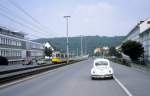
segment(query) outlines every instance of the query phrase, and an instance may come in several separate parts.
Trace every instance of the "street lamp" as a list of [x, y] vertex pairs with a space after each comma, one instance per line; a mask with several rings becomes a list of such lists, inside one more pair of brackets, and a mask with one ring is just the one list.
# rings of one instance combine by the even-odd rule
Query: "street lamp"
[[67, 37], [66, 38], [67, 42], [66, 46], [67, 54], [67, 65], [69, 62], [69, 47], [68, 34], [69, 34], [68, 29], [68, 19], [72, 16], [64, 16], [64, 17], [66, 20], [66, 33]]

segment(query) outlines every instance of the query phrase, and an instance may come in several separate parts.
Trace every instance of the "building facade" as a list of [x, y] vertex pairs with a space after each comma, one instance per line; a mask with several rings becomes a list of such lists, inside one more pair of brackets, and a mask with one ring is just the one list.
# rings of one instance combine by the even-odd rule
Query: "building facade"
[[42, 44], [30, 41], [30, 40], [25, 39], [25, 34], [19, 32], [15, 32], [3, 27], [0, 27], [0, 56], [6, 57], [8, 59], [9, 63], [9, 64], [13, 64], [22, 63], [26, 60], [31, 59], [29, 60], [36, 58], [40, 58], [44, 56], [44, 49]]
[[150, 62], [150, 18], [145, 19], [147, 20], [141, 21], [139, 22], [141, 23], [139, 23], [128, 33], [126, 37], [123, 41], [124, 42], [128, 40], [131, 40], [139, 42], [143, 45], [144, 49], [144, 58], [146, 62]]

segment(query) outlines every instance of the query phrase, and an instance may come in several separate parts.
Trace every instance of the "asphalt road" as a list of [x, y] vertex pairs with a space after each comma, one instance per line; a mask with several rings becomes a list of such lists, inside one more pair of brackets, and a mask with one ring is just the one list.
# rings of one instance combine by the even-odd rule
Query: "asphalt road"
[[[93, 59], [91, 59], [84, 61], [80, 62], [70, 65], [66, 66], [53, 70], [51, 70], [45, 73], [43, 73], [31, 79], [15, 84], [2, 88], [0, 88], [0, 96], [128, 96], [124, 89], [118, 84], [115, 79], [110, 80], [110, 79], [95, 80], [91, 80], [90, 75], [90, 70], [92, 67]], [[132, 94], [129, 95], [136, 96], [150, 96], [150, 90], [149, 92], [150, 86], [150, 76], [148, 73], [137, 70], [133, 68], [128, 68], [128, 67], [117, 64], [112, 63], [112, 64], [115, 74], [116, 79], [120, 81], [123, 86]]]

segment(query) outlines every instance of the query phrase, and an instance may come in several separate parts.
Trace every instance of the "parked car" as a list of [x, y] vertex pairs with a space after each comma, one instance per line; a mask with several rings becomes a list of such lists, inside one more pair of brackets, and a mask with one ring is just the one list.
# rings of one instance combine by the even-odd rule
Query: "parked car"
[[41, 59], [37, 60], [37, 62], [38, 65], [42, 64], [46, 64], [46, 60], [44, 59]]
[[111, 66], [110, 67], [110, 63], [108, 59], [99, 58], [94, 60], [93, 68], [91, 70], [91, 79], [100, 78], [113, 78], [113, 70]]
[[25, 59], [23, 65], [32, 65], [33, 64], [33, 60], [31, 59], [27, 59], [26, 61]]
[[0, 65], [8, 65], [8, 59], [5, 57], [0, 56]]

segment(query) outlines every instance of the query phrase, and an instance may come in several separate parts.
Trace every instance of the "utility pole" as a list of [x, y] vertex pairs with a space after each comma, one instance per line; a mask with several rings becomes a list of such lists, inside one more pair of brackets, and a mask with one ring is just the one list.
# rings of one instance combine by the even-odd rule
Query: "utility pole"
[[78, 47], [77, 49], [77, 57], [78, 55]]
[[83, 39], [81, 34], [81, 56], [83, 56]]
[[87, 52], [87, 48], [86, 37], [84, 36], [85, 48], [85, 52], [84, 52], [86, 56]]
[[66, 38], [67, 42], [65, 43], [67, 43], [66, 46], [67, 54], [66, 52], [67, 56], [67, 65], [69, 62], [69, 44], [68, 37], [69, 33], [68, 28], [68, 19], [72, 16], [64, 16], [64, 17], [66, 20], [66, 33], [67, 37]]

